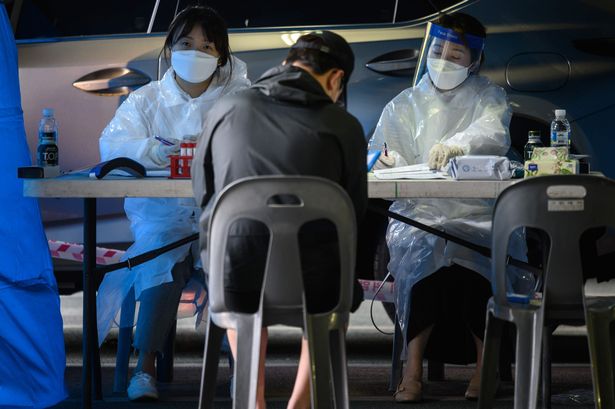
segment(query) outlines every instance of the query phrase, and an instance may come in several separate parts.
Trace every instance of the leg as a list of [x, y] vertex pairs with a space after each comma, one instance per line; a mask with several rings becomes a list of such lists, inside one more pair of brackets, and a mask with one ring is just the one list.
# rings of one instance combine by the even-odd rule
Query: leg
[[477, 358], [475, 370], [473, 375], [470, 381], [467, 389], [465, 394], [465, 398], [469, 400], [474, 400], [478, 399], [480, 391], [481, 377], [482, 360], [483, 350], [483, 341], [478, 337], [474, 334], [472, 334], [476, 348], [476, 354]]
[[138, 351], [138, 361], [135, 369], [135, 373], [144, 372], [155, 378], [155, 360], [157, 352], [162, 352], [169, 334], [175, 322], [177, 309], [184, 284], [183, 282], [170, 282], [149, 289], [142, 292], [140, 299], [140, 307], [135, 335], [134, 346]]
[[423, 355], [434, 325], [432, 325], [421, 332], [413, 338], [408, 345], [408, 361], [405, 367], [403, 377], [394, 395], [396, 402], [416, 402], [422, 400]]
[[[261, 344], [258, 375], [257, 398], [256, 409], [266, 409], [265, 392], [265, 363], [268, 334], [267, 328], [263, 328], [261, 334]], [[235, 359], [237, 355], [237, 331], [228, 329], [227, 332], [227, 336], [232, 355]]]
[[490, 285], [488, 281], [473, 271], [466, 269], [467, 273], [463, 291], [466, 295], [463, 300], [465, 321], [472, 336], [476, 352], [476, 364], [474, 373], [470, 381], [464, 397], [470, 400], [475, 400], [479, 398], [481, 379], [481, 371], [483, 359], [483, 339], [485, 332], [485, 321], [487, 304], [492, 293]]
[[155, 361], [157, 353], [162, 353], [170, 333], [176, 323], [176, 316], [182, 290], [192, 271], [192, 257], [187, 257], [184, 261], [175, 265], [172, 271], [174, 281], [150, 288], [142, 292], [139, 298], [140, 306], [134, 342], [135, 349], [139, 351], [137, 364], [127, 391], [130, 400], [151, 399], [157, 399]]
[[402, 383], [406, 380], [418, 381], [419, 383], [422, 379], [423, 371], [423, 355], [433, 327], [432, 325], [424, 330], [410, 341], [408, 345], [408, 361], [404, 371]]
[[301, 347], [301, 351], [299, 363], [295, 382], [291, 397], [288, 404], [287, 409], [309, 409], [311, 405], [310, 396], [310, 378], [311, 374], [310, 369], [309, 347], [306, 339], [302, 337]]

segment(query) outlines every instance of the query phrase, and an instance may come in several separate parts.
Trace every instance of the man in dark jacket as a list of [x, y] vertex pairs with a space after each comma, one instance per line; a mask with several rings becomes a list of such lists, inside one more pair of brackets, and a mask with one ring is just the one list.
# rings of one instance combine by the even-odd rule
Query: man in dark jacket
[[[208, 217], [213, 195], [235, 180], [256, 175], [295, 175], [318, 176], [337, 182], [345, 189], [353, 202], [358, 220], [362, 218], [367, 205], [366, 146], [360, 123], [336, 103], [342, 95], [354, 66], [354, 56], [348, 43], [338, 35], [325, 30], [302, 36], [292, 48], [283, 64], [268, 71], [249, 89], [221, 99], [209, 112], [193, 165], [193, 184], [196, 200], [203, 209], [202, 224]], [[227, 264], [225, 273], [225, 292], [238, 302], [232, 307], [239, 311], [256, 311], [268, 245], [268, 231], [257, 222], [245, 223], [236, 226], [229, 236]], [[315, 222], [301, 230], [300, 241], [307, 307], [310, 312], [327, 311], [337, 303], [339, 269], [335, 229], [325, 222]], [[310, 407], [308, 346], [304, 339], [295, 387], [288, 408]], [[264, 407], [264, 363], [262, 358], [256, 407]], [[356, 309], [362, 298], [358, 284], [353, 303]], [[234, 353], [237, 336], [229, 330], [229, 340]], [[266, 330], [263, 330], [262, 355], [266, 346]], [[206, 245], [206, 238], [201, 237], [201, 249]]]

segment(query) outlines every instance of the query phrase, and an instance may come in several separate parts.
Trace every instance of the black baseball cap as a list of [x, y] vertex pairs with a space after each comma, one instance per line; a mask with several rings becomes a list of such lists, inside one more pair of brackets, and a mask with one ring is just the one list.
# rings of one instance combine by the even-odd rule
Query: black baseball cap
[[338, 63], [340, 69], [344, 70], [344, 83], [347, 83], [354, 68], [354, 54], [351, 48], [344, 38], [333, 32], [324, 30], [322, 31], [315, 31], [301, 36], [290, 49], [311, 49], [316, 50], [328, 55]]

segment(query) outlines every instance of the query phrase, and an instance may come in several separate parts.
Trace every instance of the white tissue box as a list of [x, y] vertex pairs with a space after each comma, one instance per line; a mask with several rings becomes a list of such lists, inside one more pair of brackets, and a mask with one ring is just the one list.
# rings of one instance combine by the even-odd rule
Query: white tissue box
[[449, 173], [455, 180], [499, 180], [510, 179], [512, 175], [509, 159], [502, 156], [476, 155], [467, 155], [452, 158], [449, 163]]

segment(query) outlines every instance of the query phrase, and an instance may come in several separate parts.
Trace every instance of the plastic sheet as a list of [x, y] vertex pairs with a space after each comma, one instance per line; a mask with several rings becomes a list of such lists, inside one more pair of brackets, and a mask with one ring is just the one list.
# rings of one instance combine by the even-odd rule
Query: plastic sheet
[[[396, 161], [395, 166], [428, 162], [430, 148], [437, 143], [461, 147], [467, 155], [505, 155], [509, 148], [510, 140], [508, 128], [512, 113], [506, 99], [505, 91], [484, 77], [472, 74], [458, 87], [450, 91], [439, 91], [433, 85], [428, 74], [424, 74], [415, 87], [404, 90], [385, 107], [370, 143], [370, 149], [378, 149], [386, 142], [389, 149], [402, 157]], [[391, 257], [389, 269], [395, 277], [396, 305], [402, 331], [405, 335], [409, 314], [409, 301], [412, 285], [442, 267], [455, 263], [478, 272], [491, 281], [490, 260], [470, 250], [397, 221], [391, 219], [387, 233], [387, 240]], [[480, 245], [490, 247], [491, 216], [493, 200], [422, 199], [418, 200], [398, 200], [391, 206], [390, 210], [428, 225], [441, 228], [452, 234]], [[511, 256], [526, 261], [525, 242], [521, 231], [512, 239]], [[510, 281], [510, 287], [534, 287], [532, 278], [516, 271]]]

